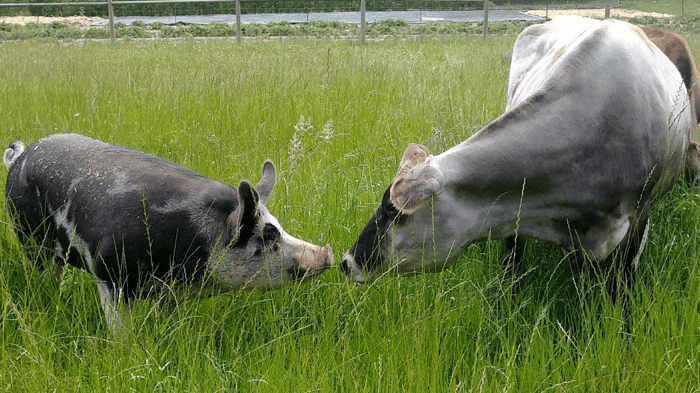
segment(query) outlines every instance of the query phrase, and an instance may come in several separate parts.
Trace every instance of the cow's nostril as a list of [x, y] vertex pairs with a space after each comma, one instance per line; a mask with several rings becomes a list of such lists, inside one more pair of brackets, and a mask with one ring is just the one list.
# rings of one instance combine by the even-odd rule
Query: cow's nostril
[[344, 258], [341, 263], [340, 266], [341, 269], [344, 274], [347, 275], [349, 274], [349, 269], [348, 264], [346, 259]]

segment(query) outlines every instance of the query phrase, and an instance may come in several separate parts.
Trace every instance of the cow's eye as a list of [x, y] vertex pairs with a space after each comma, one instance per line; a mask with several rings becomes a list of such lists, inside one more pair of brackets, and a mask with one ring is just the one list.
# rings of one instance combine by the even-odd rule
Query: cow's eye
[[403, 225], [408, 220], [408, 215], [401, 213], [396, 207], [390, 200], [390, 187], [385, 191], [380, 208], [381, 212], [381, 219], [390, 222], [394, 223], [396, 225]]
[[392, 203], [388, 202], [388, 203], [382, 205], [382, 213], [383, 219], [396, 225], [401, 225], [405, 224], [410, 216], [406, 214], [401, 213]]

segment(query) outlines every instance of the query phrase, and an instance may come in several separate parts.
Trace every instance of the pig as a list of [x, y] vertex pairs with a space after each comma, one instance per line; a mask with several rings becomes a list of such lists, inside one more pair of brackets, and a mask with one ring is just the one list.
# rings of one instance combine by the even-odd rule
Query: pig
[[[123, 321], [119, 305], [149, 295], [159, 283], [175, 283], [184, 288], [204, 288], [208, 290], [190, 292], [214, 294], [231, 290], [254, 288], [276, 288], [286, 284], [307, 281], [333, 265], [331, 246], [320, 247], [288, 235], [265, 205], [276, 183], [276, 168], [270, 160], [263, 163], [261, 180], [254, 186], [244, 179], [236, 188], [208, 178], [165, 159], [124, 147], [109, 144], [77, 134], [55, 134], [40, 139], [26, 148], [22, 142], [14, 142], [6, 149], [3, 159], [9, 169], [6, 184], [6, 204], [21, 243], [31, 242], [50, 255], [60, 270], [66, 263], [85, 270], [95, 277], [103, 310], [110, 330], [122, 330]], [[43, 258], [35, 258], [40, 265]]]

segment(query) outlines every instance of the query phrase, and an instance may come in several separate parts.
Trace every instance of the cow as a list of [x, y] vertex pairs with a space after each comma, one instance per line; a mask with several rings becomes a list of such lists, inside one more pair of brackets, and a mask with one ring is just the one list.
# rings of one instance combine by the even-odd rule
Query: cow
[[[124, 147], [109, 144], [76, 134], [54, 134], [39, 140], [27, 147], [21, 142], [13, 142], [4, 153], [4, 161], [9, 170], [6, 183], [6, 205], [13, 217], [17, 234], [23, 243], [34, 241], [35, 249], [47, 251], [61, 270], [65, 263], [86, 270], [95, 277], [107, 324], [114, 331], [121, 331], [124, 325], [118, 305], [149, 294], [157, 283], [179, 283], [185, 291], [214, 293], [243, 288], [275, 288], [287, 283], [307, 281], [333, 264], [331, 246], [320, 247], [289, 236], [265, 206], [276, 182], [276, 169], [270, 160], [263, 164], [261, 181], [253, 187], [248, 181], [241, 181], [237, 188], [205, 177], [189, 169], [162, 158]], [[36, 258], [37, 264], [42, 264], [42, 258]]]
[[[505, 239], [512, 271], [517, 271], [526, 237], [560, 245], [575, 272], [588, 265], [605, 269], [619, 265], [625, 285], [630, 285], [647, 238], [650, 209], [655, 201], [676, 183], [683, 171], [691, 128], [688, 92], [670, 60], [650, 42], [642, 30], [626, 22], [610, 20], [602, 21], [570, 16], [526, 28], [515, 41], [505, 112], [465, 141], [434, 157], [423, 145], [410, 144], [403, 155], [396, 176], [385, 191], [381, 203], [342, 260], [340, 268], [352, 281], [365, 282], [390, 272], [406, 275], [440, 271], [454, 263], [469, 244], [489, 239]], [[615, 285], [610, 294], [615, 297]]]
[[685, 85], [688, 90], [690, 100], [692, 123], [694, 125], [690, 137], [690, 142], [686, 168], [686, 178], [691, 181], [696, 181], [700, 180], [700, 145], [697, 141], [697, 126], [700, 119], [700, 78], [690, 49], [683, 37], [675, 33], [661, 29], [644, 26], [640, 26], [646, 35], [674, 64], [682, 76]]

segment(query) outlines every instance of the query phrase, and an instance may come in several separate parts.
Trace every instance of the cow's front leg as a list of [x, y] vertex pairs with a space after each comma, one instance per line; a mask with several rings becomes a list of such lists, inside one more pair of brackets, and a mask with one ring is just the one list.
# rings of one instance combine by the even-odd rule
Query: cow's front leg
[[[649, 228], [648, 216], [648, 212], [644, 212], [629, 231], [626, 241], [621, 244], [617, 261], [618, 271], [610, 272], [613, 279], [609, 281], [608, 286], [613, 303], [618, 301], [618, 291], [621, 291], [622, 296], [620, 300], [626, 319], [629, 313], [630, 297], [634, 285], [636, 272], [638, 267], [640, 258], [647, 241]], [[621, 278], [622, 282], [618, 282]]]

